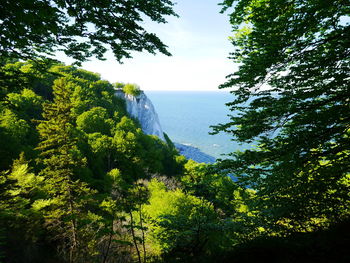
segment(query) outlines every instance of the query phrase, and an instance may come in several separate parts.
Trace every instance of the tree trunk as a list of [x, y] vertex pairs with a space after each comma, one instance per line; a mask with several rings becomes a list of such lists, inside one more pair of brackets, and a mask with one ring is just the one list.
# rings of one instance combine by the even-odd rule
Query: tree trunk
[[139, 210], [140, 225], [141, 227], [142, 237], [143, 253], [143, 259], [144, 263], [146, 263], [146, 255], [145, 240], [145, 236], [143, 227], [142, 212], [142, 206], [140, 203]]
[[138, 247], [136, 238], [133, 225], [133, 218], [131, 210], [129, 213], [130, 215], [131, 225], [130, 223], [131, 227], [131, 232], [133, 240], [133, 242], [135, 246], [137, 252], [138, 258], [138, 262], [141, 263], [142, 263], [140, 252]]

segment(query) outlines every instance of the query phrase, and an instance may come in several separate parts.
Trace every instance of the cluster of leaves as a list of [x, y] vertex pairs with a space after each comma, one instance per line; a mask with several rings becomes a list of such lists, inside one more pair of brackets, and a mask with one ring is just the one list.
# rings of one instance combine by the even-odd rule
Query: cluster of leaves
[[164, 16], [176, 16], [172, 8], [173, 2], [166, 0], [152, 1], [148, 0], [136, 1], [117, 1], [111, 0], [97, 1], [67, 0], [41, 1], [37, 0], [33, 1], [20, 0], [15, 3], [9, 0], [0, 2], [0, 7], [3, 11], [0, 16], [0, 25], [2, 29], [0, 35], [0, 58], [32, 59], [52, 55], [57, 51], [61, 51], [78, 62], [84, 61], [92, 56], [103, 59], [108, 47], [112, 50], [115, 57], [118, 61], [131, 57], [130, 51], [146, 51], [154, 54], [158, 51], [166, 55], [170, 55], [165, 46], [156, 35], [146, 31], [142, 25], [142, 21], [146, 18], [157, 23], [166, 23]]
[[139, 86], [135, 84], [131, 84], [127, 83], [129, 84], [125, 84], [122, 89], [124, 93], [134, 96], [137, 96], [141, 94], [141, 91]]
[[242, 222], [248, 213], [248, 208], [243, 204], [242, 196], [251, 194], [244, 189], [240, 188], [227, 176], [213, 173], [211, 165], [199, 164], [191, 160], [185, 164], [183, 175], [178, 176], [174, 182], [165, 181], [160, 178], [153, 179], [148, 185], [150, 196], [148, 203], [143, 209], [150, 232], [146, 240], [149, 244], [151, 253], [162, 258], [166, 262], [213, 262], [234, 245], [238, 243], [242, 235], [238, 233], [242, 227]]
[[230, 159], [221, 162], [221, 171], [235, 175], [240, 185], [257, 190], [250, 204], [257, 213], [260, 220], [259, 224], [269, 231], [283, 235], [289, 232], [302, 231], [310, 231], [346, 220], [350, 214], [349, 182], [350, 160], [349, 143], [350, 47], [349, 43], [350, 31], [350, 5], [348, 1], [338, 0], [327, 1], [321, 0], [311, 1], [289, 0], [260, 0], [254, 1], [236, 0], [227, 0], [222, 3], [225, 11], [233, 9], [230, 18], [235, 34], [231, 39], [235, 49], [231, 55], [233, 60], [240, 65], [238, 70], [229, 76], [221, 88], [233, 87], [234, 101], [227, 104], [233, 112], [229, 123], [213, 127], [216, 132], [224, 131], [233, 135], [235, 140], [244, 143], [254, 143], [258, 147], [240, 152], [232, 153]]

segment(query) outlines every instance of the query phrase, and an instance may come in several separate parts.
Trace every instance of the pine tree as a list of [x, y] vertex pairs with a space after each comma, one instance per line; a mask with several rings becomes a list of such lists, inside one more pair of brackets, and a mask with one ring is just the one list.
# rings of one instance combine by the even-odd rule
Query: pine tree
[[47, 225], [55, 234], [55, 238], [62, 242], [62, 252], [69, 260], [69, 262], [78, 262], [78, 258], [81, 254], [79, 250], [82, 244], [79, 244], [79, 222], [83, 219], [87, 212], [83, 209], [87, 202], [88, 198], [93, 192], [85, 183], [80, 180], [78, 174], [79, 168], [84, 166], [85, 160], [82, 156], [77, 147], [77, 140], [75, 135], [74, 118], [72, 114], [73, 105], [71, 99], [70, 100], [74, 84], [69, 82], [66, 79], [62, 78], [55, 81], [53, 88], [54, 102], [44, 104], [43, 120], [38, 126], [41, 141], [37, 149], [41, 151], [39, 161], [45, 167], [40, 174], [44, 177], [45, 187], [48, 198], [37, 203], [36, 205], [44, 209]]

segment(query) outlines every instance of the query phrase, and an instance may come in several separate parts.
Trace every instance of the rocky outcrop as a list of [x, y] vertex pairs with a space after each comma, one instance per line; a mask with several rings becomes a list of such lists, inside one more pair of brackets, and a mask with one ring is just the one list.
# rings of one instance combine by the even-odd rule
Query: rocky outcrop
[[166, 141], [164, 135], [162, 128], [159, 121], [159, 118], [152, 103], [146, 95], [142, 91], [139, 96], [134, 96], [130, 94], [127, 94], [122, 91], [117, 91], [115, 95], [124, 99], [126, 103], [126, 109], [130, 116], [138, 120], [144, 133], [150, 135], [154, 135], [158, 136], [161, 140]]

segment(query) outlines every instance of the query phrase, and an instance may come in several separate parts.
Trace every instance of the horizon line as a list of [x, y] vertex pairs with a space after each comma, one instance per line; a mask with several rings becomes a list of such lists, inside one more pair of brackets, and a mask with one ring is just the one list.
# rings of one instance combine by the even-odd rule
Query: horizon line
[[193, 92], [229, 92], [229, 90], [218, 89], [214, 90], [200, 90], [196, 89], [196, 90], [193, 89], [189, 90], [181, 89], [140, 89], [143, 91], [176, 91]]

